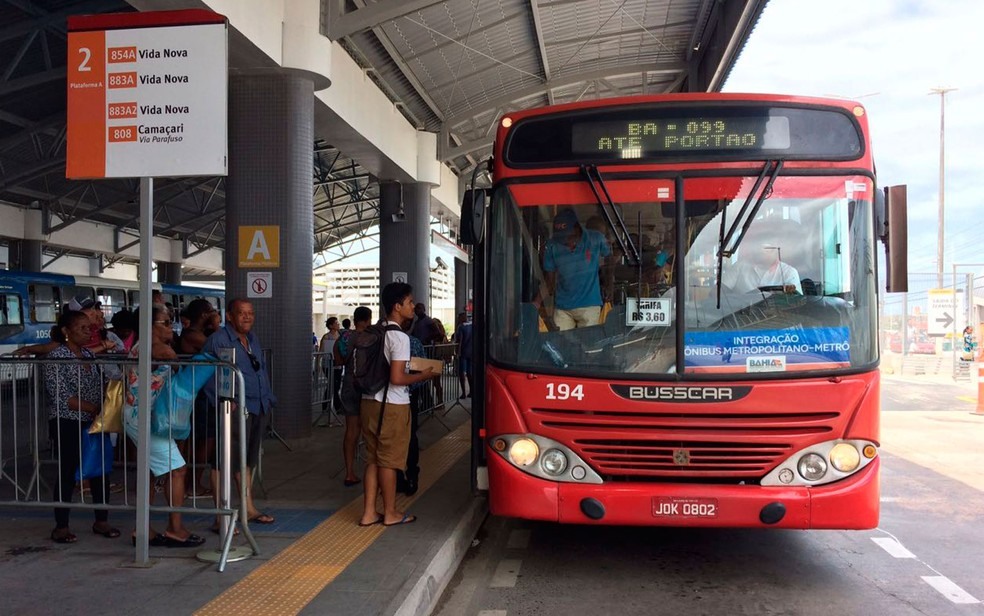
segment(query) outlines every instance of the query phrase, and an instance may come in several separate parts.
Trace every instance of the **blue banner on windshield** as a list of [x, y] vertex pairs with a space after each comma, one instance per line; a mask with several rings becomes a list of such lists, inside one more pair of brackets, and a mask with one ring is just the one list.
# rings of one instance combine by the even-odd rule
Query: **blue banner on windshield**
[[806, 368], [848, 364], [850, 360], [850, 344], [848, 328], [844, 327], [826, 328], [710, 332], [694, 332], [685, 334], [685, 354], [686, 366], [693, 369], [722, 368], [755, 372], [783, 371], [790, 367]]

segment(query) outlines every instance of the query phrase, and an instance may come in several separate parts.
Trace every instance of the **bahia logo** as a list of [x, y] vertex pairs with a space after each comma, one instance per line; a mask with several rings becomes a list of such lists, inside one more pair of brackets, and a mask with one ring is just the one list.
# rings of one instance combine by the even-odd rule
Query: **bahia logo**
[[746, 368], [747, 372], [777, 372], [786, 370], [786, 360], [785, 356], [773, 356], [771, 357], [750, 357], [746, 359]]

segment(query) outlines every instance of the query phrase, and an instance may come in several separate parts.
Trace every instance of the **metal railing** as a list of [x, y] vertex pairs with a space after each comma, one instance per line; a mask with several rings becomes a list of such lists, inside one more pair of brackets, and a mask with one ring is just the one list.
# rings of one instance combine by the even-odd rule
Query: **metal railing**
[[[418, 412], [418, 419], [421, 423], [426, 420], [435, 419], [450, 430], [442, 418], [457, 406], [469, 413], [468, 407], [462, 404], [461, 398], [464, 393], [459, 376], [459, 361], [457, 344], [453, 343], [431, 345], [424, 348], [428, 359], [439, 359], [443, 361], [443, 368], [440, 378], [419, 386], [420, 405]], [[341, 410], [340, 392], [342, 369], [335, 365], [332, 353], [315, 351], [312, 354], [312, 424], [322, 427], [336, 427], [345, 425], [340, 416]]]
[[[219, 572], [225, 569], [237, 520], [254, 554], [260, 550], [247, 525], [247, 481], [240, 481], [239, 508], [230, 505], [233, 465], [244, 478], [248, 477], [246, 462], [246, 412], [243, 374], [232, 364], [219, 361], [169, 361], [167, 370], [155, 363], [154, 391], [167, 398], [152, 411], [153, 434], [144, 434], [138, 429], [136, 398], [139, 389], [136, 359], [103, 357], [96, 359], [0, 358], [0, 506], [134, 512], [139, 533], [139, 516], [145, 505], [131, 490], [149, 479], [153, 467], [159, 473], [149, 493], [181, 494], [179, 471], [186, 477], [183, 503], [149, 506], [149, 512], [216, 515], [220, 523], [221, 551], [217, 556]], [[83, 452], [91, 418], [88, 414], [70, 413], [79, 406], [71, 400], [80, 398], [102, 406], [110, 377], [122, 377], [125, 400], [122, 411], [125, 429], [106, 438], [95, 434], [96, 468], [103, 473], [84, 478], [69, 468]], [[194, 395], [189, 414], [177, 412], [177, 398], [179, 371], [190, 371], [190, 381], [212, 379], [216, 394], [210, 401]], [[218, 485], [210, 486], [218, 501], [188, 498], [201, 492], [198, 477], [206, 465], [218, 471]], [[146, 546], [135, 540], [135, 563], [146, 564]], [[235, 400], [219, 396], [235, 382]], [[134, 455], [143, 446], [155, 457]], [[100, 486], [115, 481], [122, 487], [118, 494], [108, 485]], [[91, 495], [103, 493], [103, 502], [95, 503]], [[48, 419], [60, 409], [62, 418], [53, 422]], [[209, 439], [215, 439], [213, 455]], [[94, 489], [85, 490], [86, 480]], [[232, 450], [238, 439], [238, 453]], [[159, 472], [165, 467], [175, 472]], [[231, 463], [235, 454], [239, 463]]]

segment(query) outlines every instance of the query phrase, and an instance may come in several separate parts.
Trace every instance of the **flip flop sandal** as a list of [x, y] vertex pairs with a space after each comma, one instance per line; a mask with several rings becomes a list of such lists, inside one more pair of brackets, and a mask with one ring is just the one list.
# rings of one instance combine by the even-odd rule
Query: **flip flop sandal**
[[367, 523], [358, 522], [358, 526], [363, 527], [368, 527], [380, 524], [383, 522], [384, 518], [382, 515], [379, 515], [375, 521]]
[[[221, 527], [218, 525], [213, 525], [209, 527], [209, 531], [217, 535], [221, 533]], [[234, 536], [239, 536], [240, 532], [238, 528], [234, 528]]]
[[388, 524], [383, 522], [383, 526], [389, 527], [394, 526], [409, 524], [413, 523], [417, 520], [417, 516], [410, 514], [404, 514], [403, 518], [400, 521]]
[[74, 543], [78, 540], [77, 536], [67, 529], [54, 529], [51, 533], [50, 539], [56, 543], [65, 544], [69, 544]]
[[195, 534], [190, 534], [188, 538], [180, 540], [163, 534], [159, 536], [164, 538], [164, 547], [173, 548], [198, 547], [205, 543], [205, 539]]
[[272, 516], [262, 513], [247, 519], [251, 523], [266, 524], [273, 524], [276, 520]]
[[93, 526], [91, 531], [95, 534], [100, 535], [106, 538], [115, 538], [120, 537], [121, 533], [119, 529], [111, 527], [107, 528], [104, 530], [100, 530], [95, 526]]
[[360, 479], [356, 479], [352, 480], [346, 479], [343, 482], [343, 483], [345, 487], [351, 487], [359, 484], [363, 481]]

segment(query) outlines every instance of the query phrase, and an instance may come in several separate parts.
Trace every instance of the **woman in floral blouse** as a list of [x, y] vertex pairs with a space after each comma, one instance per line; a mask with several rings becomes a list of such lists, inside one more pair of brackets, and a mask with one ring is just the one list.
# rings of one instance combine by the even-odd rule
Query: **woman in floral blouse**
[[[44, 366], [44, 381], [51, 404], [49, 412], [50, 432], [58, 451], [59, 483], [55, 490], [55, 497], [61, 502], [71, 502], [75, 484], [75, 474], [80, 465], [82, 432], [88, 430], [94, 418], [102, 410], [102, 382], [98, 367], [93, 363], [66, 360], [94, 359], [93, 353], [84, 347], [90, 338], [92, 327], [87, 316], [82, 312], [64, 311], [52, 333], [52, 339], [61, 344], [47, 355], [48, 359], [62, 359], [67, 361], [50, 362]], [[51, 539], [59, 543], [73, 543], [78, 539], [69, 528], [69, 508], [55, 508], [56, 527], [51, 534]], [[119, 537], [120, 531], [108, 524], [108, 510], [95, 510], [95, 522], [91, 531], [109, 538]], [[105, 504], [107, 493], [105, 476], [88, 477], [94, 503]]]

